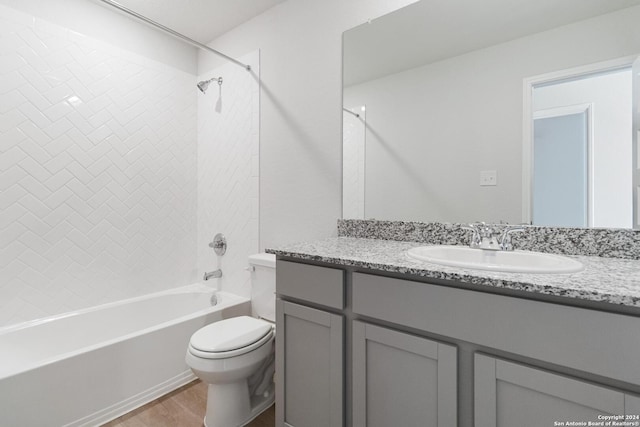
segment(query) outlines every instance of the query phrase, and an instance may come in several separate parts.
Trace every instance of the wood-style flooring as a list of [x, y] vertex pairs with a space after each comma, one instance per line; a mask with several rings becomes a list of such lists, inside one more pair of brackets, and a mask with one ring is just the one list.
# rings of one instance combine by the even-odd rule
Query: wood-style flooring
[[[206, 398], [207, 388], [205, 384], [197, 380], [124, 415], [104, 425], [103, 427], [202, 427], [206, 408]], [[275, 410], [273, 405], [246, 427], [275, 427]]]

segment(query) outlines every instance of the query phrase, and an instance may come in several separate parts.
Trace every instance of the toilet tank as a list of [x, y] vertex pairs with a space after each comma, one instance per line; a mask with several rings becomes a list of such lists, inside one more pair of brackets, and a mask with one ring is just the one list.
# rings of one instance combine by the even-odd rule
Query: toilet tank
[[274, 254], [261, 253], [260, 254], [250, 255], [248, 261], [251, 268], [251, 302], [253, 315], [275, 323], [275, 284], [276, 280], [275, 267], [276, 262]]

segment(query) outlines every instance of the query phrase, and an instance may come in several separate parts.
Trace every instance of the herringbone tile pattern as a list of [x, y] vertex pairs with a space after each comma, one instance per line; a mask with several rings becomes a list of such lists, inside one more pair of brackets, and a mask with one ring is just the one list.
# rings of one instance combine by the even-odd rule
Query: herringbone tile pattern
[[0, 326], [45, 316], [189, 283], [194, 280], [196, 255], [197, 163], [196, 89], [194, 76], [0, 6]]

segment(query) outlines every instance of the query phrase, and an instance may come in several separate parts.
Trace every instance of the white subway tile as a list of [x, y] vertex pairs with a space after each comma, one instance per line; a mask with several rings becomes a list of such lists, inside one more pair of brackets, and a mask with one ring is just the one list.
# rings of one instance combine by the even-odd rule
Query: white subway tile
[[11, 205], [7, 208], [0, 211], [0, 223], [4, 224], [8, 224], [17, 221], [20, 217], [24, 215], [28, 212], [27, 208], [26, 208], [21, 205], [16, 203]]
[[9, 168], [0, 174], [0, 191], [5, 191], [20, 182], [20, 180], [27, 176], [27, 172], [23, 169], [16, 165], [14, 165]]
[[74, 111], [72, 107], [65, 101], [61, 101], [42, 111], [50, 120], [54, 122]]
[[[192, 277], [195, 268], [197, 229], [197, 136], [195, 79], [184, 72], [18, 12], [0, 5], [0, 152], [0, 258], [0, 294], [9, 298], [0, 298], [0, 325], [139, 294], [174, 286]], [[11, 35], [9, 31], [19, 31], [19, 36]]]
[[18, 111], [19, 111], [34, 124], [39, 128], [43, 128], [51, 124], [51, 120], [44, 114], [42, 109], [37, 108], [30, 102], [26, 102], [18, 107]]
[[20, 91], [17, 90], [13, 90], [4, 94], [0, 98], [0, 114], [5, 114], [11, 110], [18, 108], [22, 104], [27, 101]]
[[5, 71], [2, 66], [0, 69], [3, 74], [2, 79], [0, 79], [0, 95], [3, 95], [13, 90], [17, 87], [24, 85], [27, 82], [20, 72], [18, 70], [10, 71]]
[[27, 156], [27, 155], [18, 145], [14, 145], [5, 152], [0, 152], [0, 173], [4, 172], [14, 165], [17, 164]]
[[[35, 215], [38, 220], [40, 220], [50, 213], [50, 209], [45, 205], [33, 194], [29, 193], [23, 197], [15, 204], [10, 207], [9, 209], [18, 208], [22, 215], [26, 215], [28, 213], [32, 215]], [[16, 221], [20, 218], [14, 217], [13, 219], [7, 218], [0, 220], [4, 224], [15, 221]], [[9, 212], [11, 211], [7, 210]]]
[[[43, 185], [41, 181], [35, 179], [33, 176], [30, 175], [21, 180], [20, 187], [26, 191], [28, 195], [38, 198], [38, 200], [42, 200], [50, 195], [50, 191], [47, 187]], [[19, 198], [18, 203], [22, 203], [24, 197], [20, 199]]]
[[66, 151], [61, 153], [52, 159], [48, 162], [44, 164], [45, 168], [52, 174], [56, 174], [69, 165], [73, 160], [73, 159]]
[[63, 117], [57, 121], [53, 122], [42, 130], [49, 136], [54, 139], [59, 137], [63, 135], [73, 127], [73, 125], [67, 119]]

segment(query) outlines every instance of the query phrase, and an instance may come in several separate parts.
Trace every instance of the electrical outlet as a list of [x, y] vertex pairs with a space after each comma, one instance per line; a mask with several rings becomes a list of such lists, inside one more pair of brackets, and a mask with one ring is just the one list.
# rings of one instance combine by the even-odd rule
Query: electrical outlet
[[480, 171], [480, 186], [496, 186], [497, 184], [497, 171], [495, 170], [488, 170], [484, 171]]

